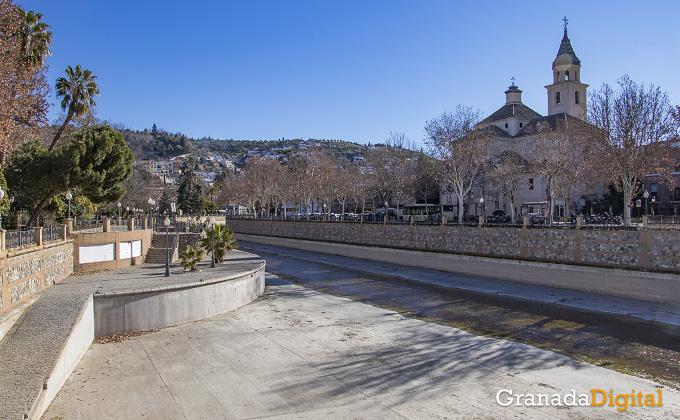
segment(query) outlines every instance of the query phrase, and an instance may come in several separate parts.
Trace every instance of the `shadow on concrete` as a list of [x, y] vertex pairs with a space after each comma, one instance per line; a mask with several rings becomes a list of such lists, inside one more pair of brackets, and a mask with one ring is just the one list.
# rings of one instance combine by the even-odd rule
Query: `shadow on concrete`
[[[567, 366], [580, 370], [585, 366], [566, 357], [551, 352], [539, 350], [519, 343], [476, 336], [453, 328], [447, 329], [431, 323], [413, 321], [397, 325], [387, 325], [388, 333], [393, 333], [389, 345], [377, 344], [360, 339], [360, 335], [346, 339], [355, 341], [343, 351], [330, 351], [321, 356], [313, 354], [309, 367], [318, 372], [310, 378], [309, 374], [301, 374], [299, 366], [282, 373], [282, 377], [288, 378], [286, 382], [268, 389], [276, 393], [286, 394], [292, 391], [299, 394], [332, 399], [344, 394], [349, 398], [356, 392], [372, 397], [390, 395], [398, 405], [419, 399], [421, 394], [426, 398], [425, 391], [447, 388], [493, 376], [513, 376], [523, 371]], [[276, 291], [276, 296], [291, 299], [306, 299], [312, 291], [296, 289], [296, 291]], [[395, 313], [385, 313], [383, 322], [395, 323]], [[290, 378], [297, 378], [292, 384]], [[279, 409], [288, 408], [282, 405]]]

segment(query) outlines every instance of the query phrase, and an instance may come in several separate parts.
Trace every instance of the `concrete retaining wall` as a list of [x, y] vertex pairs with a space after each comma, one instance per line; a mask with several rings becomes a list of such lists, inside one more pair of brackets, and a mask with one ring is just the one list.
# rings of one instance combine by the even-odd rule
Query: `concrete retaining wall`
[[33, 404], [28, 416], [29, 419], [39, 419], [50, 404], [82, 358], [90, 347], [94, 339], [94, 322], [93, 299], [90, 297], [82, 309], [78, 319], [75, 323], [59, 354], [40, 394]]
[[231, 275], [222, 279], [183, 285], [170, 286], [147, 290], [96, 294], [88, 299], [64, 344], [60, 352], [42, 391], [33, 404], [27, 418], [38, 420], [42, 415], [92, 344], [95, 337], [116, 333], [135, 332], [171, 326], [206, 318], [233, 310], [252, 302], [265, 291], [265, 266], [264, 261], [259, 267], [253, 270]]
[[186, 285], [170, 286], [145, 290], [94, 294], [95, 336], [143, 331], [166, 327], [207, 318], [233, 310], [253, 301], [264, 292], [265, 282], [264, 262], [258, 269], [217, 280]]
[[509, 260], [472, 256], [363, 246], [252, 235], [238, 233], [235, 237], [242, 240], [357, 258], [463, 274], [588, 292], [648, 301], [677, 304], [680, 300], [680, 275], [661, 273], [650, 273], [638, 271], [515, 260]]
[[680, 273], [680, 230], [628, 230], [582, 229], [536, 227], [435, 225], [340, 223], [250, 220], [244, 219], [227, 219], [226, 224], [238, 233], [376, 246], [492, 257], [550, 262], [561, 262], [603, 267], [644, 269]]

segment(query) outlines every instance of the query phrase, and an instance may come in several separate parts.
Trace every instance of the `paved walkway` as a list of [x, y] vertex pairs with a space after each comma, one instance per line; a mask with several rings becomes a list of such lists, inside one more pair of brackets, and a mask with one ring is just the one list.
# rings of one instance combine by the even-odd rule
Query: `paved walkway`
[[[514, 342], [476, 336], [447, 326], [406, 318], [398, 313], [300, 287], [269, 275], [265, 294], [256, 301], [233, 312], [201, 321], [165, 329], [119, 343], [94, 344], [45, 414], [45, 419], [352, 419], [430, 419], [434, 418], [477, 419], [661, 419], [680, 418], [680, 392], [658, 387], [655, 383], [576, 361], [554, 353]], [[632, 406], [618, 412], [616, 406], [501, 406], [496, 399], [500, 390], [510, 390], [516, 394], [559, 395], [561, 399], [573, 392], [590, 396], [592, 388], [615, 394], [636, 392], [655, 395], [662, 391], [663, 407]], [[509, 392], [505, 392], [499, 400], [506, 404]]]
[[0, 419], [21, 419], [30, 408], [46, 380], [63, 345], [88, 297], [96, 292], [107, 292], [131, 290], [140, 290], [172, 284], [182, 284], [219, 278], [229, 274], [249, 270], [260, 264], [262, 260], [253, 254], [238, 251], [227, 255], [230, 264], [220, 265], [215, 269], [209, 268], [209, 263], [199, 264], [203, 271], [182, 273], [182, 268], [175, 265], [171, 267], [171, 277], [164, 277], [166, 266], [148, 265], [135, 266], [115, 272], [107, 272], [83, 276], [73, 275], [43, 291], [37, 301], [29, 307], [12, 329], [0, 342]]
[[265, 252], [301, 260], [316, 262], [339, 267], [392, 276], [448, 287], [516, 298], [521, 300], [545, 303], [594, 312], [605, 313], [627, 316], [634, 320], [650, 321], [665, 325], [680, 333], [680, 305], [649, 302], [577, 291], [505, 281], [446, 272], [371, 261], [334, 255], [254, 243], [240, 240], [241, 248], [255, 252]]

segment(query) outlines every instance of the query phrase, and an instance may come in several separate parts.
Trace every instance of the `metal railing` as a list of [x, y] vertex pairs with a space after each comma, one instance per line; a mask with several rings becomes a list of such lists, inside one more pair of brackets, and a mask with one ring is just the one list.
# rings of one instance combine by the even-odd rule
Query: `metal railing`
[[21, 230], [17, 231], [10, 231], [5, 233], [5, 245], [7, 249], [14, 248], [19, 248], [36, 243], [36, 232], [33, 230]]
[[113, 219], [110, 221], [110, 225], [111, 231], [128, 231], [129, 229], [129, 221], [126, 219]]
[[97, 231], [101, 232], [103, 229], [103, 221], [99, 220], [75, 220], [73, 226], [73, 232], [97, 232]]
[[680, 216], [666, 215], [661, 215], [659, 216], [647, 216], [648, 218], [648, 222], [650, 225], [653, 224], [655, 225], [660, 224], [680, 224]]
[[64, 229], [61, 227], [47, 227], [43, 229], [42, 236], [43, 242], [47, 242], [59, 240], [63, 240]]
[[143, 223], [144, 219], [136, 218], [135, 218], [133, 222], [134, 224], [134, 229], [137, 230], [142, 230], [143, 228]]

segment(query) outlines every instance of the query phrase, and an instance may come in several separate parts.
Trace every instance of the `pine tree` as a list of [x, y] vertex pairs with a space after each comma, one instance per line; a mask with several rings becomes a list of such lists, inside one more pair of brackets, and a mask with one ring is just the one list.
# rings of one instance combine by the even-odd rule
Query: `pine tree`
[[170, 199], [169, 195], [166, 190], [164, 190], [160, 198], [159, 203], [159, 210], [160, 214], [164, 214], [169, 215], [171, 214], [171, 206]]
[[152, 127], [151, 132], [152, 136], [156, 136], [158, 133], [157, 125], [154, 123]]
[[203, 208], [202, 192], [202, 188], [197, 177], [194, 173], [194, 169], [197, 164], [193, 158], [190, 158], [184, 162], [181, 169], [182, 172], [178, 180], [177, 199], [178, 208], [185, 214], [200, 214]]

